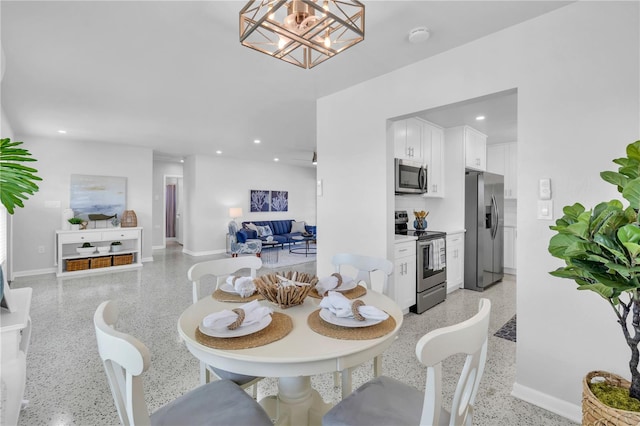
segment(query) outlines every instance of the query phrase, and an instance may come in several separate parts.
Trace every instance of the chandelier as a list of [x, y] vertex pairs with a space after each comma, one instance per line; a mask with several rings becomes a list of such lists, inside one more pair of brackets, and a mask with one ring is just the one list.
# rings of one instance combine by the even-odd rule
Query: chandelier
[[240, 12], [240, 44], [306, 69], [314, 67], [364, 39], [364, 5], [356, 0], [250, 0]]

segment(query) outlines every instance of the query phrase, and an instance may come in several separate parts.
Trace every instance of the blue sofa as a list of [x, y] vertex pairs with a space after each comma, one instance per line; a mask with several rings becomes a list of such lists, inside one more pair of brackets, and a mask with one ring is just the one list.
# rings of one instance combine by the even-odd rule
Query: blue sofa
[[[242, 229], [239, 230], [236, 235], [238, 242], [244, 242], [251, 239], [259, 239], [266, 242], [269, 235], [258, 235], [256, 231], [247, 228], [247, 225], [251, 223], [259, 227], [269, 227], [274, 241], [283, 246], [284, 244], [294, 242], [290, 238], [294, 236], [300, 236], [302, 232], [291, 232], [293, 220], [275, 220], [271, 221], [262, 221], [242, 222]], [[316, 226], [305, 225], [306, 232], [316, 235]]]

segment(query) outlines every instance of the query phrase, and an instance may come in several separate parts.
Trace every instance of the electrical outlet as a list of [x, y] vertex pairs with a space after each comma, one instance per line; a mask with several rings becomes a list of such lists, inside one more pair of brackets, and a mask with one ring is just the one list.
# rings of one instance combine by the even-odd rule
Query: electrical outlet
[[41, 254], [45, 253], [45, 246], [39, 246], [37, 247], [37, 251], [40, 255]]

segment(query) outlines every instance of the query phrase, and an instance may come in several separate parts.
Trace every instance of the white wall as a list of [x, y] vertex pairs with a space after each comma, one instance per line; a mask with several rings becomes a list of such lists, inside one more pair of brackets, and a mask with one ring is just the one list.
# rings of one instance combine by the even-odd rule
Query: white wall
[[[579, 422], [580, 416], [581, 378], [592, 369], [604, 369], [630, 377], [627, 368], [629, 353], [610, 309], [596, 294], [575, 291], [575, 283], [551, 277], [548, 273], [561, 264], [547, 253], [551, 221], [536, 220], [537, 182], [542, 177], [552, 178], [555, 217], [561, 213], [562, 206], [579, 201], [586, 205], [618, 196], [614, 188], [600, 180], [598, 172], [617, 167], [610, 160], [623, 155], [626, 144], [638, 139], [640, 128], [639, 81], [639, 2], [577, 2], [548, 14], [327, 97], [318, 101], [318, 153], [323, 162], [318, 165], [318, 177], [324, 180], [324, 196], [318, 199], [318, 223], [324, 237], [319, 240], [318, 275], [330, 273], [330, 255], [347, 247], [391, 258], [393, 218], [393, 179], [385, 125], [386, 119], [514, 88], [518, 90], [518, 300], [517, 380], [514, 394]], [[344, 218], [358, 218], [355, 222]]]
[[164, 202], [165, 192], [165, 176], [182, 176], [183, 172], [183, 167], [181, 163], [158, 160], [154, 160], [153, 165], [153, 219], [152, 246], [155, 248], [162, 248], [165, 244], [164, 238], [165, 214], [165, 206]]
[[[184, 166], [185, 207], [184, 205], [185, 229], [184, 251], [189, 254], [198, 255], [224, 252], [226, 248], [226, 235], [230, 218], [228, 214], [230, 207], [242, 207], [244, 216], [236, 220], [238, 223], [249, 220], [279, 220], [288, 219], [303, 220], [312, 225], [316, 225], [316, 168], [290, 166], [278, 163], [256, 162], [206, 156], [191, 156], [186, 159]], [[251, 189], [266, 190], [281, 190], [289, 192], [289, 210], [285, 212], [271, 212], [249, 213], [249, 194]]]
[[[54, 263], [55, 231], [61, 228], [61, 216], [64, 209], [69, 208], [70, 198], [70, 174], [114, 176], [122, 176], [127, 178], [127, 208], [136, 211], [138, 226], [144, 227], [142, 254], [143, 260], [152, 260], [151, 246], [152, 184], [152, 151], [146, 148], [68, 140], [59, 138], [49, 139], [23, 137], [24, 145], [38, 161], [34, 165], [43, 181], [39, 183], [40, 190], [25, 203], [25, 208], [16, 210], [13, 219], [13, 262], [15, 276], [34, 274], [54, 271]], [[45, 253], [38, 253], [38, 246], [45, 247]], [[46, 207], [52, 203], [59, 203], [59, 207]]]

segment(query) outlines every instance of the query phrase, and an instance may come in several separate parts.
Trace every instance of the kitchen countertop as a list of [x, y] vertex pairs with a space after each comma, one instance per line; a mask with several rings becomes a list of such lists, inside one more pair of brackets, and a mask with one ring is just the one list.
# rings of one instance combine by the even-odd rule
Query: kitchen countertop
[[396, 234], [394, 235], [395, 239], [395, 243], [399, 243], [412, 241], [416, 241], [417, 239], [418, 238], [414, 236], [402, 235], [398, 235]]

